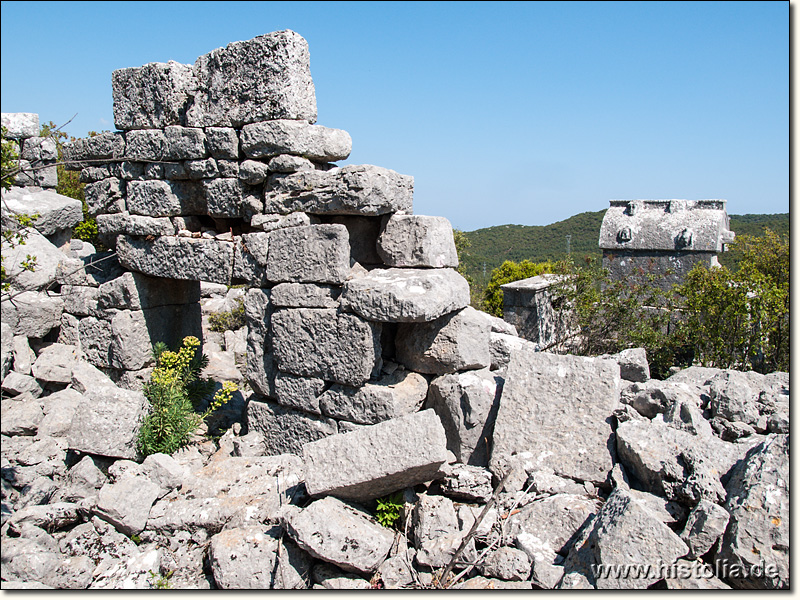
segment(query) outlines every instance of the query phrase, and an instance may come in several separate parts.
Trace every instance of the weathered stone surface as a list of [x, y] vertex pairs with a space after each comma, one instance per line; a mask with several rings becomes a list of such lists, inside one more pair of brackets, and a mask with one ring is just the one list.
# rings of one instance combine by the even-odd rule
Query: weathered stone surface
[[[619, 369], [615, 361], [521, 351], [512, 355], [506, 376], [501, 403], [495, 423], [490, 467], [497, 477], [521, 460], [523, 453], [530, 453], [536, 468], [551, 468], [556, 474], [598, 484], [603, 484], [613, 465], [613, 439], [610, 416], [618, 405], [619, 385]], [[581, 431], [579, 438], [574, 435], [575, 431]]]
[[434, 478], [439, 468], [447, 459], [446, 438], [440, 422], [431, 409], [362, 428], [303, 445], [303, 454], [306, 467], [306, 486], [309, 493], [314, 496], [330, 494], [343, 498], [358, 500], [372, 499], [387, 493]]
[[69, 446], [73, 450], [112, 457], [132, 459], [137, 458], [136, 441], [140, 424], [149, 405], [143, 393], [112, 387], [91, 387], [84, 391], [84, 400], [77, 406], [68, 436]]
[[9, 528], [18, 529], [26, 524], [52, 531], [63, 528], [76, 523], [81, 519], [78, 505], [66, 502], [57, 502], [52, 504], [30, 506], [15, 512], [9, 520]]
[[356, 277], [346, 282], [340, 300], [343, 310], [348, 310], [370, 320], [386, 322], [426, 322], [465, 307], [469, 304], [469, 285], [463, 277], [452, 269], [394, 269], [376, 269], [362, 276]]
[[[150, 217], [139, 215], [134, 215], [124, 212], [113, 214], [101, 214], [96, 217], [99, 235], [106, 236], [110, 240], [121, 233], [136, 236], [150, 236], [175, 235], [175, 228], [168, 217]], [[114, 238], [112, 245], [116, 242]]]
[[303, 212], [295, 212], [287, 215], [265, 214], [257, 214], [252, 216], [250, 224], [253, 229], [261, 230], [267, 232], [287, 227], [310, 225], [311, 221], [309, 215]]
[[271, 120], [245, 125], [241, 130], [241, 149], [248, 158], [258, 159], [269, 158], [283, 154], [298, 155], [314, 161], [330, 162], [345, 159], [349, 156], [352, 146], [351, 136], [345, 131], [316, 125], [311, 125], [306, 122], [293, 120]]
[[[440, 568], [447, 565], [460, 544], [465, 532], [460, 530], [459, 523], [453, 503], [450, 499], [442, 496], [433, 496], [424, 494], [419, 497], [412, 511], [412, 539], [417, 550], [416, 561], [420, 564], [427, 567]], [[466, 559], [474, 550], [474, 546], [470, 545], [465, 554]]]
[[25, 113], [18, 112], [14, 113], [2, 113], [2, 127], [6, 127], [8, 138], [17, 140], [39, 136], [40, 131], [39, 120], [39, 115], [36, 113]]
[[164, 128], [165, 146], [163, 157], [164, 160], [180, 160], [201, 159], [205, 158], [208, 154], [206, 150], [206, 136], [202, 129], [182, 127], [177, 125], [170, 125]]
[[84, 393], [89, 389], [104, 387], [114, 387], [112, 380], [104, 373], [94, 366], [84, 361], [80, 361], [73, 369], [71, 387], [80, 393]]
[[366, 512], [333, 497], [328, 497], [314, 502], [301, 511], [293, 511], [285, 518], [285, 526], [290, 536], [298, 545], [312, 556], [333, 564], [349, 572], [361, 573], [367, 575], [375, 572], [388, 554], [394, 540], [394, 533], [380, 525]]
[[512, 353], [522, 348], [528, 347], [530, 352], [539, 351], [539, 346], [523, 338], [508, 334], [492, 331], [490, 334], [490, 343], [491, 369], [496, 370], [506, 368], [510, 361]]
[[170, 61], [166, 63], [150, 63], [140, 67], [120, 69], [112, 72], [112, 90], [115, 126], [121, 130], [161, 128], [171, 125], [181, 125], [189, 92], [195, 87], [192, 66]]
[[338, 430], [335, 422], [331, 419], [314, 415], [304, 411], [291, 409], [271, 402], [261, 401], [251, 397], [247, 405], [246, 418], [248, 431], [257, 431], [263, 436], [265, 455], [290, 454], [301, 455], [304, 444], [336, 434]]
[[44, 292], [26, 291], [15, 295], [10, 299], [3, 300], [0, 309], [4, 322], [11, 327], [15, 335], [21, 335], [31, 338], [42, 338], [51, 330], [60, 325], [63, 308], [63, 301], [60, 296]]
[[159, 485], [140, 475], [127, 475], [113, 483], [106, 483], [99, 492], [97, 502], [94, 511], [99, 517], [114, 525], [118, 531], [127, 535], [139, 534], [145, 528], [151, 507], [158, 497], [160, 489]]
[[15, 396], [27, 393], [36, 398], [42, 395], [43, 391], [41, 384], [36, 381], [33, 377], [19, 373], [15, 371], [10, 371], [2, 381], [2, 390], [11, 396]]
[[126, 210], [125, 196], [126, 196], [127, 185], [125, 181], [114, 177], [109, 178], [85, 185], [84, 193], [87, 206], [87, 211], [90, 216], [96, 216], [106, 213], [120, 213]]
[[132, 371], [139, 370], [153, 363], [152, 344], [145, 315], [142, 311], [121, 310], [111, 320], [111, 348], [110, 367]]
[[244, 124], [273, 119], [293, 119], [314, 122], [316, 118], [316, 101], [314, 87], [309, 68], [310, 59], [307, 42], [297, 33], [287, 30], [260, 36], [250, 40], [231, 43], [198, 58], [193, 67], [198, 89], [186, 116], [187, 125], [194, 127], [222, 126], [239, 128]]
[[282, 307], [325, 308], [337, 308], [341, 288], [331, 285], [307, 283], [282, 283], [272, 287], [272, 301], [275, 306]]
[[301, 377], [285, 373], [278, 372], [275, 377], [275, 397], [280, 404], [316, 414], [321, 414], [319, 396], [323, 393], [326, 384], [324, 380], [317, 378]]
[[306, 226], [284, 228], [271, 232], [269, 240], [269, 259], [267, 263], [267, 279], [274, 282], [304, 282], [340, 284], [345, 281], [350, 269], [350, 250], [346, 228], [341, 225], [310, 225]]
[[428, 381], [418, 373], [398, 370], [374, 382], [369, 382], [357, 388], [335, 384], [318, 397], [319, 408], [324, 415], [361, 424], [373, 424], [390, 419], [417, 412], [425, 400], [428, 389]]
[[394, 214], [390, 217], [384, 226], [377, 243], [377, 252], [385, 264], [395, 267], [458, 267], [458, 260], [450, 222], [445, 217]]
[[326, 171], [302, 171], [290, 174], [277, 174], [270, 176], [265, 194], [265, 212], [283, 214], [300, 211], [316, 214], [333, 214], [371, 216], [401, 212], [408, 213], [412, 211], [413, 197], [413, 177], [399, 174], [394, 171], [370, 165], [350, 165]]
[[[6, 275], [6, 279], [15, 289], [28, 290], [39, 290], [44, 289], [56, 279], [56, 274], [59, 264], [66, 260], [66, 255], [62, 252], [38, 231], [28, 230], [25, 235], [25, 243], [11, 247], [4, 241], [2, 245], [2, 262]], [[25, 269], [28, 255], [35, 257], [34, 270]]]
[[745, 373], [732, 370], [727, 370], [711, 378], [710, 382], [711, 410], [711, 416], [720, 416], [730, 421], [738, 421], [748, 424], [755, 425], [759, 419], [759, 412], [757, 403], [758, 391], [751, 388], [750, 381]]
[[82, 318], [78, 324], [80, 347], [85, 356], [87, 361], [96, 367], [107, 368], [111, 366], [111, 346], [113, 335], [111, 324], [109, 321], [99, 320], [93, 317]]
[[197, 283], [180, 281], [169, 279], [151, 277], [138, 273], [127, 272], [119, 277], [102, 284], [97, 288], [98, 292], [97, 304], [100, 309], [116, 308], [136, 311], [169, 305], [190, 304], [199, 301], [199, 287]]
[[227, 284], [231, 282], [233, 262], [233, 243], [215, 240], [172, 237], [160, 237], [153, 242], [124, 235], [119, 238], [117, 248], [120, 261], [125, 267], [151, 276], [174, 279], [204, 281]]
[[634, 382], [644, 382], [650, 379], [650, 372], [645, 349], [643, 348], [631, 348], [612, 355], [605, 355], [601, 358], [609, 358], [616, 361], [620, 367], [620, 373], [621, 379]]
[[42, 350], [32, 367], [33, 374], [38, 380], [53, 383], [71, 383], [72, 370], [79, 357], [77, 349], [75, 347], [62, 344], [53, 344]]
[[167, 142], [164, 131], [159, 129], [144, 129], [129, 132], [125, 134], [126, 150], [126, 157], [133, 160], [148, 161], [160, 161], [165, 158]]
[[527, 554], [521, 550], [507, 546], [503, 546], [488, 555], [480, 570], [482, 574], [486, 577], [496, 578], [508, 581], [523, 581], [527, 580], [530, 574], [531, 566], [531, 561]]
[[692, 510], [680, 536], [690, 549], [690, 558], [699, 558], [711, 549], [725, 532], [730, 516], [724, 508], [703, 498]]
[[274, 351], [278, 369], [291, 374], [319, 378], [347, 385], [358, 386], [367, 381], [380, 357], [379, 327], [354, 315], [340, 314], [331, 309], [301, 309], [284, 309], [274, 312], [271, 317]]
[[315, 165], [309, 160], [302, 157], [286, 154], [282, 154], [271, 159], [268, 163], [268, 168], [270, 172], [285, 173], [292, 173], [304, 170], [315, 170]]
[[[40, 423], [44, 416], [42, 408], [34, 393], [16, 399], [2, 399], [2, 419], [0, 423], [0, 431], [3, 435], [12, 436], [31, 436], [36, 434]], [[3, 391], [20, 394], [25, 392], [18, 392], [6, 390], [4, 378], [3, 385]], [[19, 387], [14, 385], [15, 390]]]
[[419, 372], [433, 374], [443, 374], [466, 370], [487, 368], [491, 365], [490, 342], [490, 326], [473, 307], [468, 306], [459, 311], [448, 314], [429, 322], [402, 324], [398, 327], [396, 339], [396, 349], [397, 359], [411, 369]]
[[61, 230], [71, 228], [83, 220], [83, 215], [80, 201], [48, 190], [36, 191], [26, 188], [14, 188], [3, 192], [2, 213], [4, 228], [8, 214], [39, 214], [33, 225], [38, 232], [45, 236], [51, 235]]
[[206, 191], [201, 183], [195, 182], [147, 180], [128, 182], [126, 203], [127, 209], [131, 214], [153, 217], [167, 217], [172, 216], [206, 214], [209, 210]]
[[[586, 531], [576, 542], [565, 562], [565, 575], [560, 587], [567, 587], [570, 573], [577, 573], [585, 579], [589, 586], [601, 589], [644, 589], [661, 578], [658, 565], [669, 565], [688, 552], [688, 548], [674, 532], [655, 518], [631, 496], [630, 492], [616, 488]], [[602, 577], [593, 573], [591, 565], [625, 565], [629, 564], [641, 565], [646, 569], [649, 564], [651, 572], [623, 573]]]
[[310, 559], [290, 540], [280, 541], [280, 527], [254, 526], [250, 527], [227, 529], [213, 536], [210, 541], [209, 550], [209, 564], [217, 587], [221, 589], [303, 589], [307, 587], [306, 580], [310, 565]]
[[239, 140], [236, 130], [232, 128], [222, 127], [207, 127], [205, 131], [207, 143], [212, 157], [224, 160], [237, 160], [239, 153]]
[[[23, 341], [27, 344], [27, 337], [21, 336], [14, 336], [13, 327], [4, 321], [0, 322], [0, 352], [0, 378], [4, 378], [7, 375], [15, 361], [15, 355], [16, 337]], [[32, 359], [28, 358], [28, 367], [32, 363]], [[32, 353], [28, 345], [29, 352]]]
[[207, 214], [213, 217], [235, 218], [243, 216], [245, 192], [241, 182], [237, 179], [233, 178], [222, 178], [220, 179], [204, 180], [202, 183], [203, 192], [207, 208]]
[[448, 449], [456, 456], [457, 460], [465, 464], [487, 466], [493, 431], [502, 390], [503, 380], [487, 369], [443, 376], [434, 380], [431, 384], [429, 406], [434, 409], [441, 420], [446, 432]]
[[266, 397], [274, 397], [274, 380], [276, 371], [273, 354], [272, 337], [270, 333], [273, 307], [270, 301], [270, 290], [258, 288], [248, 289], [244, 299], [245, 314], [248, 327], [246, 357], [246, 377], [251, 387], [259, 394]]
[[266, 180], [269, 172], [267, 165], [263, 162], [252, 160], [245, 160], [239, 166], [239, 171], [238, 178], [250, 185], [257, 185], [262, 183]]
[[656, 417], [656, 415], [670, 412], [675, 405], [688, 404], [699, 405], [700, 399], [696, 389], [685, 383], [673, 383], [669, 381], [650, 380], [645, 382], [629, 385], [621, 390], [620, 399], [623, 404], [629, 404], [643, 416], [649, 419]]
[[665, 589], [672, 590], [729, 590], [733, 589], [714, 575], [714, 570], [710, 565], [699, 560], [695, 561], [680, 559], [674, 563], [675, 566], [669, 571], [664, 579]]
[[730, 522], [725, 533], [718, 557], [751, 570], [755, 565], [772, 565], [777, 572], [771, 575], [763, 572], [761, 577], [737, 577], [730, 575], [729, 580], [735, 587], [749, 589], [779, 589], [789, 587], [789, 534], [790, 528], [789, 475], [789, 435], [772, 435], [752, 450], [733, 472], [727, 486], [728, 494], [725, 508], [730, 514]]

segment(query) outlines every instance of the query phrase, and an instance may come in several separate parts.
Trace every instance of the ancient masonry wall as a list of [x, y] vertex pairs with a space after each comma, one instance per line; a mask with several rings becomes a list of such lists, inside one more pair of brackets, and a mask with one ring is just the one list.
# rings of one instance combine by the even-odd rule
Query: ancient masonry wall
[[16, 177], [13, 185], [18, 187], [37, 186], [41, 188], [55, 188], [57, 184], [57, 169], [56, 164], [58, 156], [56, 144], [53, 139], [46, 137], [40, 137], [40, 128], [39, 115], [35, 113], [2, 113], [2, 125], [6, 130], [6, 136], [16, 144], [20, 171]]
[[[469, 285], [454, 269], [458, 262], [450, 224], [445, 218], [412, 215], [413, 178], [375, 165], [333, 165], [349, 156], [352, 142], [348, 132], [316, 125], [316, 103], [307, 44], [296, 32], [284, 31], [229, 45], [199, 58], [194, 65], [153, 63], [112, 73], [115, 123], [120, 131], [80, 140], [66, 151], [86, 183], [86, 200], [107, 243], [115, 248], [126, 276], [98, 282], [74, 282], [68, 293], [76, 307], [67, 308], [62, 331], [74, 330], [94, 365], [120, 369], [142, 380], [149, 366], [141, 343], [136, 353], [115, 350], [114, 340], [143, 339], [183, 323], [172, 339], [197, 327], [198, 281], [248, 285], [245, 302], [248, 325], [247, 379], [255, 393], [247, 408], [248, 427], [264, 434], [270, 452], [299, 452], [305, 442], [418, 411], [427, 397], [430, 377], [477, 369], [495, 389], [490, 348], [491, 318], [468, 307]], [[456, 448], [456, 454], [487, 464], [487, 447], [477, 450], [479, 431], [469, 448]], [[133, 313], [123, 304], [138, 297], [141, 311]], [[156, 297], [164, 307], [153, 307]]]

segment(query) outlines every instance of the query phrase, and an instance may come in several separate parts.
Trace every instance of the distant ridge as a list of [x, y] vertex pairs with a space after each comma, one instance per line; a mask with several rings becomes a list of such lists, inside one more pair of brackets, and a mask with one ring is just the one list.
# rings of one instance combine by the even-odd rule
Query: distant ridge
[[[581, 260], [586, 256], [599, 256], [598, 239], [602, 221], [605, 210], [581, 213], [564, 220], [546, 226], [502, 225], [465, 232], [471, 244], [463, 261], [467, 274], [473, 277], [477, 284], [487, 283], [492, 271], [506, 260], [518, 262], [526, 259], [536, 262], [564, 259], [567, 255], [567, 235], [571, 236], [569, 241], [570, 251], [574, 259]], [[731, 229], [738, 234], [762, 236], [765, 226], [782, 235], [789, 233], [789, 213], [775, 214], [758, 214], [730, 215]], [[724, 254], [720, 261], [731, 267], [730, 262]], [[486, 275], [484, 279], [484, 263]]]

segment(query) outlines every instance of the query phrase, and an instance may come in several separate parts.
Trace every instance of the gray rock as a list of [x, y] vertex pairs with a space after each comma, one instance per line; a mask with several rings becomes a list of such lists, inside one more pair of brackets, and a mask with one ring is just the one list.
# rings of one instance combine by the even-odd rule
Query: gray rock
[[313, 566], [312, 573], [313, 580], [318, 584], [313, 588], [320, 589], [344, 590], [361, 589], [371, 589], [370, 581], [351, 573], [346, 573], [340, 569], [329, 564], [320, 562]]
[[60, 492], [61, 498], [65, 501], [78, 503], [82, 500], [96, 496], [97, 492], [107, 481], [107, 477], [97, 466], [92, 458], [87, 455], [82, 458], [79, 462], [70, 469], [65, 479], [66, 486]]
[[249, 289], [245, 295], [244, 303], [248, 332], [247, 336], [246, 377], [251, 387], [262, 396], [274, 397], [274, 380], [276, 371], [274, 363], [273, 350], [271, 339], [271, 321], [273, 308], [270, 302], [270, 290], [257, 288]]
[[493, 492], [491, 472], [487, 469], [480, 467], [455, 463], [443, 469], [444, 473], [440, 481], [442, 493], [451, 498], [464, 502], [470, 502], [487, 503]]
[[8, 138], [18, 140], [40, 136], [39, 115], [36, 113], [25, 113], [17, 112], [13, 113], [5, 112], [2, 115], [2, 127], [6, 127]]
[[350, 311], [370, 320], [386, 322], [427, 322], [465, 307], [469, 304], [469, 285], [463, 277], [452, 269], [376, 269], [366, 274], [346, 281], [340, 301], [342, 309]]
[[260, 159], [273, 157], [283, 154], [297, 155], [311, 160], [324, 162], [342, 160], [349, 156], [352, 146], [351, 136], [345, 131], [316, 125], [311, 125], [306, 122], [293, 120], [271, 120], [245, 125], [241, 131], [241, 149], [248, 158]]
[[459, 461], [465, 464], [487, 466], [495, 419], [500, 402], [503, 380], [487, 369], [439, 377], [432, 382], [430, 392], [428, 406], [435, 410], [445, 429], [449, 449]]
[[187, 475], [187, 469], [170, 456], [162, 453], [156, 453], [147, 456], [142, 464], [142, 471], [145, 476], [159, 487], [159, 497], [162, 497], [174, 489], [180, 487]]
[[319, 408], [324, 415], [361, 424], [373, 424], [390, 419], [417, 412], [425, 400], [428, 389], [428, 381], [417, 373], [398, 370], [374, 382], [369, 382], [357, 388], [335, 384], [318, 397]]
[[371, 216], [400, 212], [411, 213], [413, 200], [413, 177], [399, 174], [394, 171], [370, 165], [349, 165], [327, 171], [302, 171], [289, 174], [275, 174], [270, 176], [265, 194], [265, 212], [285, 214], [298, 211], [316, 214], [331, 214]]
[[234, 450], [233, 455], [244, 457], [256, 457], [265, 455], [265, 443], [264, 436], [257, 431], [250, 431], [245, 435], [234, 437], [233, 442]]
[[80, 201], [48, 190], [36, 191], [26, 188], [14, 188], [3, 192], [2, 214], [3, 226], [6, 227], [6, 220], [9, 214], [37, 214], [38, 218], [34, 222], [34, 228], [42, 235], [49, 236], [61, 230], [72, 228], [83, 220], [83, 215]]
[[52, 383], [71, 383], [72, 371], [79, 358], [79, 353], [75, 347], [57, 343], [49, 346], [42, 351], [32, 366], [33, 375], [37, 380]]
[[207, 213], [213, 217], [234, 218], [243, 216], [245, 192], [243, 185], [238, 178], [222, 178], [202, 181], [203, 192], [207, 205]]
[[515, 335], [500, 333], [493, 331], [490, 334], [490, 345], [491, 369], [496, 370], [506, 368], [510, 361], [512, 353], [523, 348], [528, 348], [530, 352], [538, 351], [540, 346]]
[[121, 262], [126, 268], [152, 276], [173, 279], [204, 281], [227, 284], [231, 281], [233, 262], [233, 244], [229, 242], [205, 239], [197, 239], [173, 237], [161, 237], [152, 242], [123, 235], [118, 239], [117, 250]]
[[711, 416], [720, 416], [730, 421], [740, 421], [744, 423], [754, 425], [759, 421], [759, 412], [757, 403], [758, 393], [751, 388], [749, 379], [746, 374], [732, 370], [727, 370], [711, 378], [710, 382], [711, 410]]
[[125, 134], [126, 150], [126, 157], [134, 160], [149, 161], [160, 161], [165, 158], [167, 142], [166, 137], [163, 130], [157, 129], [141, 129], [143, 130], [130, 131]]
[[[725, 508], [730, 514], [730, 521], [724, 535], [718, 557], [744, 569], [745, 573], [729, 573], [728, 580], [735, 588], [754, 589], [780, 589], [789, 587], [789, 533], [790, 529], [789, 474], [789, 435], [770, 435], [763, 442], [753, 449], [734, 471], [727, 486], [728, 493]], [[760, 565], [762, 573], [759, 577], [752, 569]]]
[[388, 554], [394, 540], [394, 533], [380, 525], [364, 511], [333, 497], [327, 497], [314, 502], [301, 511], [294, 511], [288, 514], [285, 520], [285, 527], [291, 538], [304, 550], [314, 557], [336, 565], [346, 571], [369, 575], [376, 571]]
[[711, 566], [699, 560], [695, 561], [680, 559], [675, 562], [673, 567], [664, 579], [664, 583], [667, 590], [729, 590], [732, 588], [714, 575], [714, 571]]
[[56, 502], [50, 504], [29, 506], [15, 512], [8, 521], [8, 529], [18, 529], [25, 525], [32, 525], [49, 531], [53, 531], [73, 525], [81, 520], [81, 515], [77, 504], [65, 502]]
[[275, 377], [275, 396], [278, 402], [285, 406], [298, 409], [316, 414], [321, 414], [319, 397], [325, 389], [326, 385], [324, 380], [316, 378], [301, 377], [285, 373], [278, 372]]
[[397, 359], [411, 369], [419, 372], [439, 375], [472, 369], [481, 369], [490, 367], [491, 363], [489, 325], [473, 307], [468, 306], [460, 310], [444, 315], [432, 321], [423, 323], [403, 323], [398, 328], [396, 339], [396, 349]]
[[87, 184], [84, 190], [84, 193], [87, 206], [87, 211], [90, 216], [98, 216], [104, 213], [120, 213], [125, 211], [126, 207], [125, 201], [127, 186], [125, 181], [114, 177], [110, 177], [91, 184]]
[[528, 579], [531, 571], [531, 560], [524, 551], [506, 546], [503, 546], [488, 555], [480, 569], [481, 572], [485, 577], [496, 578], [508, 581], [524, 581]]
[[789, 418], [789, 414], [780, 412], [771, 414], [768, 418], [767, 427], [769, 433], [788, 434], [790, 429]]
[[422, 494], [414, 505], [411, 516], [411, 538], [416, 548], [420, 549], [426, 543], [437, 539], [445, 535], [459, 532], [459, 523], [453, 502], [447, 497]]
[[206, 214], [209, 209], [206, 197], [207, 192], [201, 183], [194, 182], [146, 180], [147, 181], [132, 181], [127, 184], [127, 209], [131, 214], [152, 217], [164, 217], [197, 214]]
[[[28, 229], [25, 235], [25, 243], [10, 247], [4, 240], [2, 263], [6, 273], [6, 282], [11, 283], [14, 288], [20, 290], [39, 290], [44, 289], [55, 281], [58, 265], [66, 259], [66, 255], [57, 248], [45, 237], [37, 231]], [[25, 268], [29, 255], [35, 258], [32, 271]]]
[[634, 383], [626, 387], [621, 391], [620, 398], [621, 402], [632, 406], [643, 416], [649, 419], [653, 418], [658, 414], [668, 412], [675, 404], [699, 404], [699, 399], [693, 388], [684, 383], [674, 383], [670, 381], [650, 380], [642, 383]]
[[257, 185], [262, 183], [266, 180], [269, 173], [267, 164], [259, 161], [251, 160], [247, 160], [240, 163], [238, 177], [246, 183], [250, 185]]
[[[2, 399], [2, 419], [0, 423], [0, 431], [3, 435], [12, 436], [31, 436], [36, 435], [39, 425], [44, 416], [40, 402], [36, 398], [35, 393], [16, 392], [21, 386], [12, 381], [10, 386], [11, 390], [6, 390], [6, 379], [12, 376], [13, 372], [3, 380], [3, 391], [21, 394], [15, 399]], [[41, 393], [41, 387], [39, 387], [39, 393]]]
[[139, 215], [132, 215], [126, 212], [112, 214], [101, 214], [96, 217], [99, 235], [115, 238], [118, 234], [124, 234], [136, 236], [151, 236], [174, 235], [175, 229], [169, 218], [165, 217], [150, 217]]
[[135, 371], [151, 365], [153, 361], [151, 340], [147, 320], [143, 311], [137, 311], [121, 310], [111, 320], [111, 355], [110, 366], [114, 368]]
[[49, 477], [40, 477], [30, 484], [23, 487], [20, 493], [20, 497], [16, 505], [17, 510], [30, 506], [47, 504], [59, 488], [54, 481]]
[[282, 283], [272, 287], [272, 301], [275, 306], [282, 307], [327, 308], [338, 308], [338, 299], [341, 292], [341, 288], [331, 285], [307, 283]]
[[292, 173], [304, 170], [315, 170], [315, 165], [309, 160], [302, 157], [286, 154], [282, 154], [269, 160], [268, 165], [268, 171], [280, 173]]
[[267, 232], [288, 227], [302, 226], [311, 224], [310, 216], [303, 212], [297, 212], [286, 215], [268, 214], [264, 215], [260, 214], [253, 215], [250, 224], [253, 229], [261, 230]]
[[94, 509], [94, 513], [104, 520], [114, 525], [118, 531], [127, 535], [139, 534], [145, 529], [151, 508], [159, 496], [160, 486], [144, 476], [127, 474], [114, 483], [106, 483], [99, 491], [97, 503]]
[[160, 129], [170, 125], [180, 125], [183, 119], [185, 107], [190, 92], [194, 86], [192, 66], [170, 61], [166, 63], [150, 63], [141, 67], [120, 69], [112, 72], [112, 90], [115, 126], [121, 130], [156, 128]]
[[215, 582], [220, 589], [303, 589], [307, 587], [306, 579], [310, 566], [310, 560], [292, 541], [282, 539], [279, 527], [253, 527], [227, 529], [213, 536], [209, 545], [209, 563]]
[[446, 439], [441, 424], [433, 411], [426, 410], [313, 442], [303, 445], [303, 454], [306, 467], [306, 486], [309, 493], [314, 496], [329, 494], [356, 500], [372, 499], [393, 491], [433, 479], [441, 465], [447, 460]]
[[273, 346], [278, 369], [287, 373], [310, 377], [316, 377], [346, 385], [359, 386], [368, 380], [380, 356], [379, 326], [353, 315], [341, 314], [331, 309], [300, 309], [281, 309], [272, 314]]
[[340, 284], [344, 282], [350, 269], [350, 250], [346, 228], [341, 225], [311, 225], [285, 228], [271, 232], [269, 240], [269, 260], [267, 264], [267, 279], [274, 282], [286, 282], [284, 281]]
[[725, 532], [730, 516], [724, 508], [710, 501], [702, 499], [692, 510], [680, 536], [690, 549], [689, 558], [699, 558], [711, 549]]
[[235, 129], [227, 127], [207, 127], [205, 131], [207, 143], [211, 154], [214, 158], [218, 159], [237, 160], [239, 153], [239, 141], [237, 133]]
[[194, 73], [197, 80], [197, 92], [186, 116], [187, 125], [194, 127], [222, 126], [239, 128], [244, 124], [273, 119], [288, 119], [303, 120], [313, 123], [316, 119], [316, 101], [314, 87], [309, 68], [310, 57], [306, 40], [293, 31], [286, 30], [260, 36], [250, 40], [231, 43], [198, 58], [194, 66]]
[[89, 389], [94, 389], [102, 387], [115, 387], [113, 381], [101, 371], [89, 363], [81, 360], [73, 369], [71, 387], [80, 393], [84, 393]]
[[644, 382], [650, 379], [650, 372], [645, 349], [643, 348], [631, 348], [612, 355], [605, 355], [601, 358], [610, 358], [616, 361], [620, 367], [620, 373], [621, 379], [634, 382]]
[[[16, 344], [12, 326], [2, 321], [0, 324], [1, 353], [0, 358], [0, 378], [5, 378], [15, 361]], [[28, 368], [32, 363], [30, 356], [32, 350], [28, 356]], [[19, 340], [24, 340], [27, 345], [27, 338], [24, 336], [19, 336]]]
[[32, 137], [23, 140], [21, 157], [26, 160], [33, 161], [54, 161], [58, 158], [56, 142], [52, 137]]
[[111, 346], [113, 334], [110, 322], [97, 319], [93, 317], [89, 317], [81, 319], [78, 326], [80, 347], [88, 362], [97, 367], [103, 368], [107, 368], [111, 366]]
[[[42, 385], [34, 378], [28, 375], [24, 375], [15, 371], [11, 371], [2, 381], [1, 387], [3, 392], [12, 396], [18, 396], [23, 394], [27, 394], [34, 398], [38, 398], [42, 395], [43, 391]], [[12, 422], [10, 426], [12, 430], [22, 427], [27, 427], [28, 420], [27, 416], [32, 416], [36, 413], [32, 413], [28, 410], [21, 412], [18, 410], [13, 412], [11, 416]]]
[[243, 235], [235, 239], [233, 271], [232, 275], [233, 279], [246, 281], [253, 287], [261, 287], [267, 285], [266, 270], [268, 252], [269, 234], [261, 232], [257, 232]]
[[[495, 476], [501, 476], [522, 459], [522, 453], [530, 453], [536, 469], [549, 468], [559, 475], [593, 483], [599, 485], [604, 483], [613, 465], [613, 437], [610, 417], [618, 405], [619, 389], [619, 367], [614, 361], [522, 351], [513, 354], [507, 372], [500, 406], [494, 428], [493, 445], [490, 466]], [[573, 434], [580, 430], [579, 439]]]
[[78, 405], [68, 434], [69, 446], [73, 450], [112, 457], [132, 459], [137, 457], [136, 443], [139, 427], [149, 404], [143, 393], [105, 386], [103, 387], [92, 387], [84, 391], [84, 400]]
[[13, 326], [14, 335], [21, 335], [31, 338], [43, 338], [54, 328], [60, 326], [64, 303], [60, 296], [45, 292], [26, 291], [18, 294], [15, 293], [13, 298], [3, 300], [0, 309], [7, 324]]
[[202, 159], [209, 155], [206, 150], [206, 137], [202, 129], [196, 128], [188, 128], [175, 125], [169, 125], [164, 128], [165, 144], [165, 148], [163, 156], [163, 160], [179, 160]]
[[286, 407], [270, 402], [260, 401], [251, 397], [247, 405], [246, 414], [247, 427], [250, 432], [254, 431], [260, 433], [263, 437], [265, 455], [290, 454], [301, 455], [304, 444], [336, 434], [338, 430], [335, 421], [325, 417], [321, 417], [307, 412]]
[[58, 567], [62, 559], [57, 547], [51, 550], [32, 539], [24, 538], [3, 537], [3, 561], [0, 570], [3, 580], [2, 589], [14, 589], [14, 585], [8, 583], [19, 585], [18, 589], [53, 589], [42, 582], [48, 579]]
[[394, 267], [458, 267], [458, 260], [450, 222], [445, 217], [437, 217], [395, 214], [391, 216], [385, 224], [378, 240], [377, 247], [378, 254], [385, 264]]

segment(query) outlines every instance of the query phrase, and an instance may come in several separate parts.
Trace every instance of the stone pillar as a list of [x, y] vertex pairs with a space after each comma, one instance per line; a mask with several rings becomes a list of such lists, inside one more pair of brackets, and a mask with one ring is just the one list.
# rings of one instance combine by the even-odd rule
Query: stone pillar
[[503, 319], [514, 326], [520, 336], [538, 345], [540, 350], [546, 349], [570, 334], [568, 314], [563, 313], [565, 299], [555, 291], [554, 286], [563, 284], [566, 280], [565, 276], [546, 274], [517, 281], [502, 285], [503, 295]]

